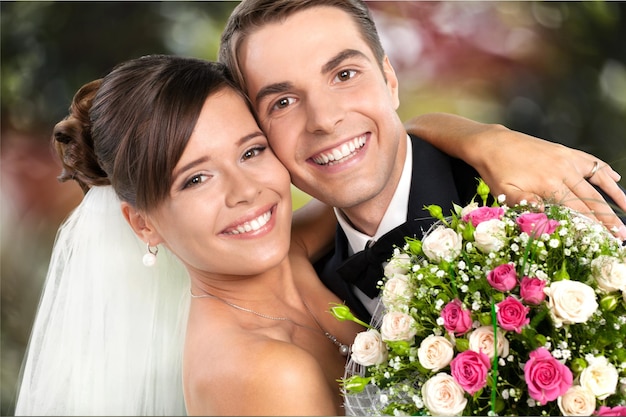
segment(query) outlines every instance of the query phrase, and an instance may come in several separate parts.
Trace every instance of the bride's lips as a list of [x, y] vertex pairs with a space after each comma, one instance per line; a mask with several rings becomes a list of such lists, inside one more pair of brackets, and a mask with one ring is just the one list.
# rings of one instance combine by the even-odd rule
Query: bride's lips
[[330, 166], [346, 162], [347, 161], [357, 155], [361, 149], [365, 146], [369, 138], [369, 134], [363, 134], [353, 138], [339, 145], [321, 152], [311, 157], [310, 160], [316, 164], [322, 166]]
[[273, 205], [245, 218], [241, 219], [230, 225], [221, 232], [222, 235], [234, 236], [245, 235], [250, 235], [262, 233], [263, 231], [271, 226], [270, 222], [276, 209], [276, 205]]

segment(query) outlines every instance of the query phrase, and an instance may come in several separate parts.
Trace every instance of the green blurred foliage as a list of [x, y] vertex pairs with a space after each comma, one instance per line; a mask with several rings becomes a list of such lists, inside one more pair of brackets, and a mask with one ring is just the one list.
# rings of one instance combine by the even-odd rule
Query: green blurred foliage
[[[626, 49], [626, 2], [515, 2], [465, 2], [373, 2], [371, 7], [377, 12], [379, 28], [388, 53], [401, 81], [401, 116], [406, 119], [423, 112], [444, 111], [459, 114], [478, 121], [503, 124], [512, 129], [589, 152], [610, 163], [622, 176], [626, 177]], [[397, 42], [399, 34], [411, 41]], [[626, 179], [622, 177], [621, 185], [626, 186]]]
[[[626, 2], [525, 2], [509, 1], [469, 2], [383, 1], [370, 3], [382, 40], [401, 82], [401, 115], [404, 120], [423, 112], [447, 111], [488, 123], [502, 123], [510, 128], [590, 152], [608, 162], [626, 178]], [[0, 257], [1, 299], [0, 415], [12, 415], [18, 374], [47, 267], [47, 263], [57, 227], [69, 210], [81, 199], [76, 184], [56, 184], [55, 177], [60, 171], [49, 150], [49, 135], [55, 123], [64, 117], [74, 92], [84, 83], [103, 76], [120, 61], [146, 54], [165, 53], [215, 59], [220, 33], [235, 2], [146, 2], [72, 2], [1, 1], [0, 6], [0, 75], [2, 168]], [[301, 205], [308, 198], [294, 190], [295, 205]]]
[[229, 2], [4, 2], [0, 3], [2, 30], [1, 48], [2, 52], [2, 115], [3, 131], [8, 125], [18, 129], [47, 129], [65, 115], [73, 93], [84, 83], [105, 75], [117, 63], [146, 54], [173, 53], [215, 59], [219, 37], [225, 21], [235, 3]]

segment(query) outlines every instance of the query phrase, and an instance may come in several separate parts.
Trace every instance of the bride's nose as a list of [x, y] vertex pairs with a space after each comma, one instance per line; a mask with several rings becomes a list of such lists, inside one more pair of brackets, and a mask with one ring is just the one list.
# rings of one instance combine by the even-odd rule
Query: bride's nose
[[229, 176], [226, 197], [226, 206], [233, 207], [239, 204], [252, 203], [260, 193], [262, 188], [258, 180], [253, 176], [241, 171], [238, 171]]

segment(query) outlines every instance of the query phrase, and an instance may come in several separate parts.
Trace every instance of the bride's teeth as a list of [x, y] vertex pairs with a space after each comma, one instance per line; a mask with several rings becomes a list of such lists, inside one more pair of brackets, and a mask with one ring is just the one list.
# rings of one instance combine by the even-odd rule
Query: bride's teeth
[[363, 147], [366, 141], [365, 136], [360, 136], [328, 152], [320, 154], [313, 158], [314, 162], [320, 165], [324, 165], [350, 157], [354, 155], [355, 151]]
[[233, 235], [245, 233], [258, 230], [266, 224], [270, 220], [271, 216], [271, 210], [262, 215], [257, 218], [238, 226], [234, 229], [227, 232], [227, 234], [233, 234]]

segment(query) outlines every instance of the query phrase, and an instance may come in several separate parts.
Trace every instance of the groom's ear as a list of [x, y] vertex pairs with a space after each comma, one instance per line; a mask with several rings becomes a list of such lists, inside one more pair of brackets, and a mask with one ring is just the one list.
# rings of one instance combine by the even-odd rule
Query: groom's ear
[[126, 202], [121, 202], [121, 210], [124, 217], [138, 237], [143, 241], [150, 244], [151, 246], [155, 246], [162, 242], [162, 239], [159, 234], [155, 229], [149, 217]]

